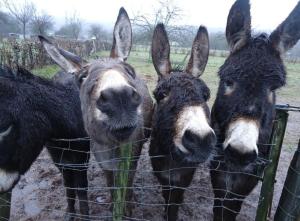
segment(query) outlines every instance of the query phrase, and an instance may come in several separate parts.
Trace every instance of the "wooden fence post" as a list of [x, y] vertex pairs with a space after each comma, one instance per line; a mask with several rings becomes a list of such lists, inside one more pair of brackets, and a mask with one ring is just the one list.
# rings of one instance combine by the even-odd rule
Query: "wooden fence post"
[[125, 144], [120, 146], [120, 159], [121, 159], [118, 165], [118, 170], [116, 174], [115, 181], [115, 188], [113, 194], [113, 221], [122, 221], [126, 203], [126, 198], [125, 200], [127, 189], [128, 183], [128, 179], [132, 157], [132, 144]]
[[272, 161], [265, 167], [261, 190], [255, 221], [266, 221], [272, 205], [274, 186], [276, 173], [280, 156], [282, 144], [283, 142], [286, 126], [288, 118], [288, 114], [286, 110], [276, 109], [276, 115], [275, 120], [273, 126], [270, 142], [272, 145], [270, 152], [269, 159]]
[[11, 192], [7, 192], [7, 193], [0, 194], [0, 221], [5, 221], [9, 220], [10, 216], [10, 212], [11, 198]]
[[299, 139], [298, 148], [295, 153], [291, 162], [290, 165], [284, 185], [278, 206], [275, 214], [274, 221], [293, 221], [300, 220], [300, 141]]

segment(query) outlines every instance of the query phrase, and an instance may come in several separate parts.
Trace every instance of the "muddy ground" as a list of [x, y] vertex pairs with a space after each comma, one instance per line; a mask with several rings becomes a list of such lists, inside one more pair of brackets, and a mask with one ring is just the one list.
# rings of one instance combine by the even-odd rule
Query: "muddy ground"
[[[28, 172], [23, 176], [18, 184], [13, 191], [11, 210], [11, 221], [19, 221], [39, 220], [43, 221], [52, 220], [63, 220], [66, 203], [62, 178], [58, 170], [53, 164], [46, 150], [44, 150]], [[157, 180], [152, 176], [146, 145], [143, 151], [136, 176], [135, 183], [135, 198], [137, 205], [134, 211], [134, 220], [148, 220], [159, 221], [163, 220], [163, 208], [160, 204], [164, 203]], [[185, 193], [185, 204], [180, 207], [180, 219], [185, 221], [208, 220], [212, 220], [212, 214], [213, 196], [210, 183], [209, 172], [205, 166], [201, 166], [197, 171], [191, 186]], [[108, 206], [103, 205], [108, 199], [109, 193], [105, 186], [104, 175], [92, 157], [88, 175], [89, 181], [89, 197], [91, 212], [91, 217], [97, 220], [106, 220], [105, 217], [111, 216]], [[300, 133], [300, 114], [292, 113], [289, 120], [286, 136], [285, 145], [283, 149], [277, 174], [277, 181], [275, 187], [272, 214], [274, 214], [278, 202], [285, 178], [288, 166], [294, 152], [294, 148], [287, 148], [287, 143], [295, 147]], [[250, 221], [255, 219], [256, 210], [260, 191], [260, 184], [249, 196], [245, 201], [241, 213], [237, 219], [241, 221]]]

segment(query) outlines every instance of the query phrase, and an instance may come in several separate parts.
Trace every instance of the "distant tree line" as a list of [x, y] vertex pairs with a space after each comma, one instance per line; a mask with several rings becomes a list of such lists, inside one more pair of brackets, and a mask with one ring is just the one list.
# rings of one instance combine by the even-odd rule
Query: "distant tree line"
[[[12, 33], [21, 34], [24, 39], [29, 35], [55, 35], [59, 37], [76, 40], [83, 38], [89, 38], [94, 40], [94, 50], [109, 49], [109, 45], [112, 39], [112, 33], [107, 31], [101, 24], [84, 24], [84, 22], [76, 11], [66, 16], [64, 25], [57, 27], [52, 16], [43, 11], [38, 10], [31, 0], [0, 0], [0, 36], [5, 37]], [[138, 12], [134, 13], [132, 17], [133, 31], [133, 43], [137, 45], [143, 45], [150, 46], [154, 28], [159, 22], [164, 23], [167, 30], [172, 45], [185, 48], [190, 48], [198, 28], [194, 26], [181, 26], [177, 25], [178, 20], [183, 20], [182, 10], [171, 0], [159, 0], [157, 5], [150, 14], [146, 14]], [[210, 32], [208, 27], [210, 38], [210, 48], [213, 50], [228, 50], [226, 39], [224, 32]], [[287, 53], [287, 57], [300, 57], [300, 42], [291, 51]], [[86, 30], [82, 27], [88, 27]]]
[[29, 0], [22, 0], [18, 1], [14, 0], [0, 0], [0, 37], [6, 37], [12, 34], [21, 34], [25, 40], [29, 35], [57, 35], [66, 38], [77, 40], [81, 38], [92, 38], [98, 41], [102, 41], [106, 42], [110, 40], [110, 35], [107, 30], [102, 27], [101, 24], [90, 24], [87, 30], [83, 30], [83, 21], [77, 11], [74, 11], [71, 15], [67, 15], [65, 19], [65, 23], [60, 27], [56, 28], [55, 22], [53, 17], [46, 12], [38, 10], [33, 2]]

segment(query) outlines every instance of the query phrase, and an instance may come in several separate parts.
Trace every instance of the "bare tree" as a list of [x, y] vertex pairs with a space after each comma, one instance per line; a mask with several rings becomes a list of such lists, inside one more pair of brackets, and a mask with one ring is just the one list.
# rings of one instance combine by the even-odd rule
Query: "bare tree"
[[[88, 31], [89, 37], [93, 39], [93, 42], [94, 52], [98, 51], [102, 49], [106, 50], [108, 42], [111, 42], [110, 35], [107, 30], [106, 30], [99, 24], [91, 24], [89, 29]], [[110, 43], [109, 44], [110, 46]]]
[[158, 23], [164, 23], [165, 26], [169, 33], [179, 28], [178, 27], [175, 23], [175, 21], [176, 21], [182, 17], [182, 10], [171, 0], [160, 0], [157, 8], [150, 14], [145, 14], [137, 13], [132, 20], [134, 26], [142, 36], [141, 37], [145, 40], [150, 41], [155, 27]]
[[22, 27], [23, 34], [24, 40], [26, 37], [26, 29], [28, 24], [31, 20], [36, 10], [35, 6], [33, 3], [26, 0], [25, 0], [21, 3], [18, 3], [18, 5], [15, 1], [11, 0], [2, 0], [4, 7], [6, 7], [9, 11], [11, 15], [15, 17], [15, 19], [19, 22]]
[[21, 31], [18, 22], [15, 18], [8, 13], [7, 13], [0, 11], [0, 34], [3, 35], [7, 35], [9, 33], [20, 33]]
[[66, 21], [64, 25], [55, 33], [61, 35], [62, 35], [78, 40], [82, 30], [82, 21], [77, 12], [75, 10], [71, 16], [66, 16]]
[[98, 40], [99, 40], [105, 36], [106, 37], [105, 35], [107, 34], [106, 32], [100, 24], [92, 24], [92, 26], [91, 24], [88, 32], [90, 37], [94, 37]]
[[35, 13], [32, 19], [31, 24], [31, 29], [32, 33], [42, 35], [47, 35], [47, 33], [53, 29], [54, 24], [52, 16], [51, 16], [44, 12], [40, 12], [42, 13]]

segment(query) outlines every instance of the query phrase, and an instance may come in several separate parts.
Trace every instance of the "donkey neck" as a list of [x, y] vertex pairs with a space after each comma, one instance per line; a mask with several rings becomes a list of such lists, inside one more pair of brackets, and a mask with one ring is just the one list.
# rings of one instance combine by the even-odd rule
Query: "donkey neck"
[[64, 85], [40, 78], [35, 79], [25, 83], [28, 89], [27, 92], [28, 99], [31, 99], [32, 111], [38, 111], [44, 114], [49, 121], [51, 125], [49, 125], [49, 130], [50, 138], [74, 138], [86, 136], [83, 125], [80, 105], [79, 94], [77, 88], [72, 85]]

